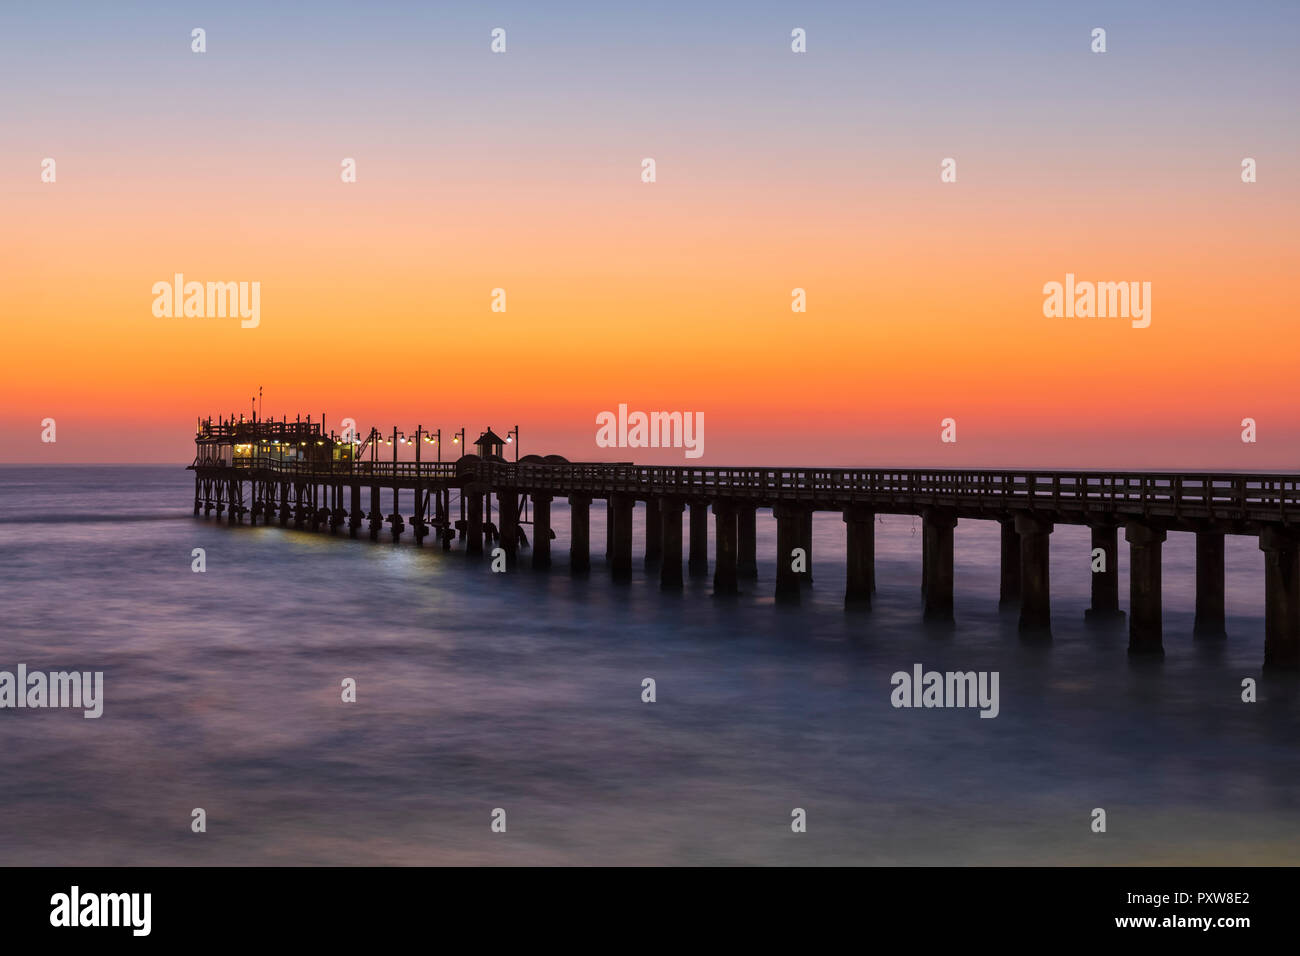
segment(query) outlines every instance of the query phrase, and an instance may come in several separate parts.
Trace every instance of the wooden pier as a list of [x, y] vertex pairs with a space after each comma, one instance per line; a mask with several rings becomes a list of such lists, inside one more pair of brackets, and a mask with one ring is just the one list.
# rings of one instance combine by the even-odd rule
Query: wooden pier
[[[1265, 668], [1300, 669], [1300, 475], [1127, 472], [689, 467], [570, 462], [556, 456], [504, 460], [502, 440], [489, 430], [475, 443], [480, 451], [448, 462], [419, 460], [422, 448], [442, 445], [427, 432], [340, 438], [308, 419], [304, 422], [204, 420], [196, 435], [194, 514], [257, 523], [358, 535], [363, 528], [377, 541], [386, 526], [396, 542], [408, 527], [418, 545], [431, 536], [446, 551], [457, 545], [471, 557], [498, 546], [512, 569], [527, 538], [520, 528], [531, 508], [533, 568], [549, 568], [552, 548], [551, 504], [557, 496], [568, 499], [570, 568], [576, 575], [590, 571], [589, 511], [594, 500], [606, 503], [609, 566], [615, 580], [631, 577], [634, 505], [644, 503], [646, 567], [658, 567], [662, 589], [680, 589], [684, 575], [708, 576], [709, 511], [714, 517], [714, 593], [729, 594], [757, 576], [756, 511], [770, 509], [777, 523], [775, 598], [794, 603], [811, 580], [813, 512], [838, 511], [846, 524], [847, 607], [870, 608], [874, 583], [874, 527], [877, 513], [908, 514], [923, 520], [922, 585], [925, 618], [953, 619], [953, 532], [959, 520], [989, 520], [1001, 523], [1000, 602], [1018, 604], [1022, 632], [1050, 635], [1049, 536], [1057, 523], [1089, 526], [1092, 553], [1103, 552], [1105, 570], [1092, 572], [1089, 620], [1120, 619], [1117, 554], [1121, 529], [1130, 550], [1129, 651], [1136, 654], [1162, 654], [1161, 549], [1169, 530], [1196, 533], [1196, 635], [1224, 636], [1224, 535], [1254, 535], [1265, 554]], [[397, 461], [396, 447], [414, 443], [416, 461]], [[393, 512], [382, 514], [380, 489], [392, 492]], [[381, 460], [380, 445], [393, 447], [393, 461]], [[690, 514], [684, 551], [683, 514]]]

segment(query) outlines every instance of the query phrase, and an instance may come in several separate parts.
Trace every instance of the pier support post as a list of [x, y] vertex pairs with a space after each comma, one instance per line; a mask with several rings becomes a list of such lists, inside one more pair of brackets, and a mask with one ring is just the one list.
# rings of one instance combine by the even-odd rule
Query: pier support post
[[349, 534], [351, 538], [356, 539], [362, 523], [361, 502], [361, 489], [359, 484], [353, 484], [351, 488], [351, 497], [349, 513]]
[[1266, 670], [1295, 670], [1300, 667], [1300, 532], [1295, 529], [1269, 526], [1260, 532], [1259, 548], [1265, 553], [1265, 641], [1264, 666]]
[[713, 595], [734, 595], [738, 593], [737, 565], [737, 517], [734, 503], [728, 500], [718, 500], [713, 503], [716, 531], [715, 558], [715, 571], [713, 583]]
[[369, 534], [371, 541], [378, 541], [383, 522], [380, 505], [380, 488], [373, 484], [370, 488], [370, 508], [368, 516], [369, 522]]
[[740, 504], [737, 508], [737, 544], [738, 548], [737, 571], [739, 578], [747, 580], [756, 580], [758, 576], [756, 554], [756, 505]]
[[1196, 592], [1195, 615], [1193, 632], [1196, 637], [1219, 638], [1226, 637], [1224, 584], [1225, 576], [1225, 536], [1222, 531], [1205, 530], [1196, 532]]
[[615, 581], [629, 581], [632, 574], [632, 524], [635, 499], [624, 494], [610, 494], [610, 513], [613, 531], [611, 562], [611, 570]]
[[1014, 518], [1004, 518], [999, 520], [1001, 531], [1000, 566], [1000, 588], [999, 605], [1005, 605], [1018, 602], [1021, 596], [1021, 548], [1019, 535], [1016, 530]]
[[336, 533], [338, 529], [342, 527], [346, 515], [343, 505], [343, 486], [336, 484], [333, 488], [333, 510], [331, 516], [331, 534]]
[[1163, 654], [1162, 635], [1161, 552], [1166, 533], [1163, 529], [1136, 522], [1126, 524], [1125, 536], [1130, 545], [1130, 585], [1129, 654]]
[[1021, 603], [1018, 629], [1024, 634], [1050, 636], [1050, 537], [1053, 527], [1051, 522], [1029, 515], [1016, 515], [1015, 530], [1020, 539], [1020, 569]]
[[777, 522], [777, 542], [775, 599], [780, 603], [796, 603], [800, 600], [801, 574], [795, 571], [792, 566], [794, 549], [802, 547], [803, 534], [804, 508], [792, 503], [778, 503], [773, 508], [773, 515]]
[[800, 576], [801, 584], [810, 587], [813, 583], [813, 522], [814, 510], [809, 507], [804, 509], [801, 521], [801, 546], [805, 551], [806, 571]]
[[315, 514], [313, 524], [318, 527], [322, 524], [332, 529], [331, 519], [331, 508], [332, 486], [321, 486], [319, 491], [320, 495], [319, 507]]
[[659, 503], [661, 522], [662, 557], [660, 571], [660, 584], [662, 590], [681, 590], [683, 586], [683, 538], [682, 529], [684, 502], [676, 499], [662, 499]]
[[425, 521], [425, 489], [418, 481], [413, 492], [413, 500], [412, 529], [416, 546], [421, 548], [427, 532], [427, 527]]
[[924, 605], [924, 616], [926, 620], [953, 621], [953, 550], [954, 530], [957, 524], [956, 515], [941, 509], [928, 509], [923, 516], [923, 531], [925, 547], [925, 575], [926, 587]]
[[390, 522], [390, 528], [393, 542], [397, 544], [404, 527], [404, 522], [400, 513], [400, 489], [395, 485], [393, 488], [393, 513], [389, 516]]
[[929, 555], [929, 540], [925, 533], [923, 520], [922, 526], [921, 543], [922, 555], [921, 568], [922, 572], [921, 577], [921, 592], [924, 599], [928, 584], [927, 576], [928, 576], [930, 564]]
[[438, 532], [443, 552], [450, 552], [455, 532], [451, 526], [450, 511], [450, 487], [438, 489], [436, 499], [437, 503], [436, 508]]
[[499, 522], [498, 520], [499, 543], [505, 554], [507, 571], [513, 571], [517, 568], [519, 499], [517, 492], [513, 489], [497, 491]]
[[689, 544], [689, 573], [691, 577], [705, 577], [708, 573], [708, 557], [707, 553], [708, 537], [708, 502], [692, 501], [690, 505], [689, 527], [690, 531]]
[[607, 563], [611, 562], [614, 549], [615, 522], [614, 511], [614, 507], [612, 497], [606, 497], [606, 547], [605, 558]]
[[532, 494], [533, 506], [534, 535], [531, 567], [538, 570], [548, 569], [551, 565], [551, 529], [550, 516], [552, 496]]
[[660, 499], [653, 497], [648, 497], [646, 501], [645, 522], [645, 544], [644, 565], [646, 569], [657, 567], [662, 559], [663, 552], [662, 531], [662, 521], [660, 513]]
[[[1126, 615], [1119, 607], [1118, 544], [1118, 527], [1115, 523], [1103, 522], [1091, 526], [1091, 549], [1089, 562], [1091, 582], [1091, 605], [1085, 612], [1085, 620], [1096, 623], [1119, 620]], [[1098, 549], [1102, 552], [1101, 559], [1104, 563], [1104, 570], [1096, 570]]]
[[232, 480], [228, 482], [228, 503], [227, 516], [228, 524], [233, 526], [239, 522], [239, 512], [237, 503], [241, 487], [239, 482]]
[[568, 498], [570, 508], [571, 522], [570, 563], [571, 574], [586, 574], [590, 568], [590, 549], [589, 534], [591, 497], [587, 495], [573, 495]]
[[845, 603], [846, 608], [870, 609], [872, 588], [874, 580], [874, 532], [875, 514], [868, 507], [853, 504], [843, 510], [843, 520], [846, 526], [846, 580]]
[[[477, 490], [468, 492], [467, 503], [466, 536], [466, 554], [470, 556], [483, 556], [483, 493]], [[467, 493], [463, 489], [462, 497]]]

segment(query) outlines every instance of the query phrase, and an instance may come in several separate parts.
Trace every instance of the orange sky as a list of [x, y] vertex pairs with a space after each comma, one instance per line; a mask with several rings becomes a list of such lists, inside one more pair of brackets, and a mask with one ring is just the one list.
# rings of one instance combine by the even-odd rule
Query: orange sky
[[[414, 196], [395, 185], [265, 188], [194, 197], [177, 183], [107, 194], [66, 182], [22, 194], [2, 252], [10, 265], [3, 429], [7, 461], [96, 460], [118, 457], [106, 435], [124, 421], [152, 436], [145, 460], [173, 460], [197, 415], [244, 410], [261, 383], [268, 413], [349, 415], [364, 423], [460, 427], [519, 423], [533, 439], [524, 449], [595, 458], [593, 415], [618, 405], [706, 412], [706, 461], [773, 461], [920, 464], [1008, 453], [1012, 463], [1036, 464], [1036, 449], [1059, 461], [1075, 436], [1107, 454], [1095, 467], [1141, 459], [1145, 447], [1192, 442], [1179, 462], [1284, 468], [1295, 459], [1266, 440], [1296, 437], [1295, 380], [1300, 331], [1288, 302], [1293, 228], [1282, 210], [1230, 180], [1189, 205], [1181, 195], [1097, 190], [1093, 197], [960, 184], [914, 183], [874, 196], [872, 186], [792, 198], [737, 184], [721, 190], [699, 182], [642, 184], [600, 183], [579, 201], [557, 189], [447, 189]], [[179, 270], [190, 280], [259, 280], [262, 298], [260, 327], [243, 330], [236, 319], [153, 318], [151, 285]], [[1152, 327], [1134, 330], [1124, 319], [1044, 319], [1042, 282], [1084, 277], [1152, 282]], [[1261, 447], [1236, 449], [1243, 416], [1260, 421]], [[59, 449], [40, 447], [38, 422], [48, 415], [60, 423]], [[957, 418], [958, 445], [938, 446], [938, 421]], [[808, 313], [791, 313], [790, 291], [807, 289]], [[506, 289], [507, 313], [491, 312], [490, 292]]]

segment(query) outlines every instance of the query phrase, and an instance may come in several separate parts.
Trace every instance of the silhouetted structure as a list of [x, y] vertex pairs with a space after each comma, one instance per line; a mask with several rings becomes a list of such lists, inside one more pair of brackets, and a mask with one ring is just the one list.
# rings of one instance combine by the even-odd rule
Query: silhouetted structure
[[[455, 462], [379, 462], [377, 431], [363, 441], [343, 442], [308, 422], [201, 422], [196, 441], [194, 514], [226, 514], [230, 523], [279, 520], [280, 525], [336, 531], [346, 524], [353, 538], [368, 519], [371, 540], [378, 540], [385, 518], [379, 511], [380, 488], [392, 489], [395, 510], [387, 518], [395, 542], [405, 528], [398, 501], [409, 490], [414, 506], [410, 521], [418, 545], [431, 530], [449, 551], [458, 532], [467, 554], [481, 555], [490, 536], [492, 495], [498, 499], [499, 539], [509, 567], [516, 566], [521, 516], [533, 505], [534, 568], [550, 567], [550, 504], [557, 495], [567, 497], [571, 508], [570, 567], [575, 574], [590, 570], [589, 509], [594, 499], [607, 502], [607, 561], [616, 580], [632, 576], [632, 517], [637, 501], [646, 504], [646, 566], [658, 566], [663, 589], [683, 587], [683, 512], [690, 508], [687, 567], [692, 576], [708, 575], [708, 509], [715, 517], [714, 593], [735, 594], [741, 580], [756, 578], [756, 509], [770, 509], [777, 523], [776, 599], [793, 602], [811, 581], [813, 512], [840, 512], [847, 531], [847, 606], [869, 608], [874, 585], [874, 526], [877, 513], [912, 514], [923, 518], [922, 585], [925, 617], [946, 622], [953, 615], [953, 533], [959, 519], [995, 520], [1001, 524], [1001, 602], [1019, 602], [1019, 628], [1028, 634], [1050, 634], [1049, 538], [1055, 524], [1088, 525], [1094, 559], [1088, 620], [1120, 619], [1117, 559], [1119, 529], [1130, 547], [1130, 653], [1162, 654], [1161, 552], [1168, 530], [1196, 533], [1196, 634], [1224, 636], [1224, 535], [1255, 535], [1265, 555], [1265, 667], [1300, 668], [1300, 476], [1218, 474], [684, 467], [570, 462], [557, 456], [529, 456], [513, 464], [500, 457], [503, 441], [489, 430], [476, 442], [487, 454], [465, 456]], [[463, 521], [450, 520], [452, 491], [461, 497]], [[369, 512], [362, 510], [363, 489], [369, 489]]]

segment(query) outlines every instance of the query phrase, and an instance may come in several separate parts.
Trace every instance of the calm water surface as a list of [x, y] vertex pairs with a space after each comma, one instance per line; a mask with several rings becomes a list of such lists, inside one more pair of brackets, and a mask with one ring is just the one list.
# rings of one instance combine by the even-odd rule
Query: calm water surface
[[[1052, 536], [1053, 641], [1044, 647], [1019, 640], [1014, 612], [997, 610], [998, 528], [993, 522], [962, 522], [956, 530], [956, 626], [931, 630], [920, 624], [920, 535], [911, 518], [886, 516], [877, 527], [877, 598], [872, 613], [844, 613], [843, 524], [835, 514], [816, 518], [813, 587], [797, 609], [772, 604], [775, 521], [759, 512], [760, 580], [738, 599], [712, 599], [707, 581], [667, 596], [639, 568], [631, 585], [611, 584], [603, 560], [603, 511], [592, 508], [592, 575], [575, 580], [567, 574], [568, 512], [556, 501], [556, 570], [498, 575], [456, 553], [304, 532], [219, 525], [191, 517], [193, 479], [182, 468], [0, 467], [0, 668], [104, 670], [104, 717], [86, 721], [79, 711], [0, 710], [0, 862], [7, 864], [861, 863], [865, 864], [1300, 863], [1300, 730], [1293, 682], [1264, 679], [1257, 705], [1239, 701], [1242, 677], [1261, 678], [1263, 559], [1253, 538], [1228, 539], [1228, 640], [1192, 640], [1193, 538], [1171, 533], [1165, 551], [1165, 660], [1129, 661], [1125, 627], [1100, 631], [1083, 626], [1089, 586], [1087, 529], [1060, 526]], [[975, 710], [892, 709], [890, 675], [917, 662], [929, 669], [1000, 671], [1001, 716], [980, 720]], [[1108, 833], [1089, 832], [1091, 808], [1107, 809]], [[791, 808], [807, 809], [808, 833], [790, 833]], [[340, 703], [340, 680], [357, 680], [358, 703]], [[208, 811], [208, 833], [190, 833], [192, 808]], [[494, 807], [507, 809], [507, 834], [489, 832]], [[658, 702], [641, 703], [641, 680], [656, 679]], [[206, 548], [207, 573], [190, 571], [194, 547]], [[1121, 595], [1127, 597], [1126, 555], [1121, 554]]]

